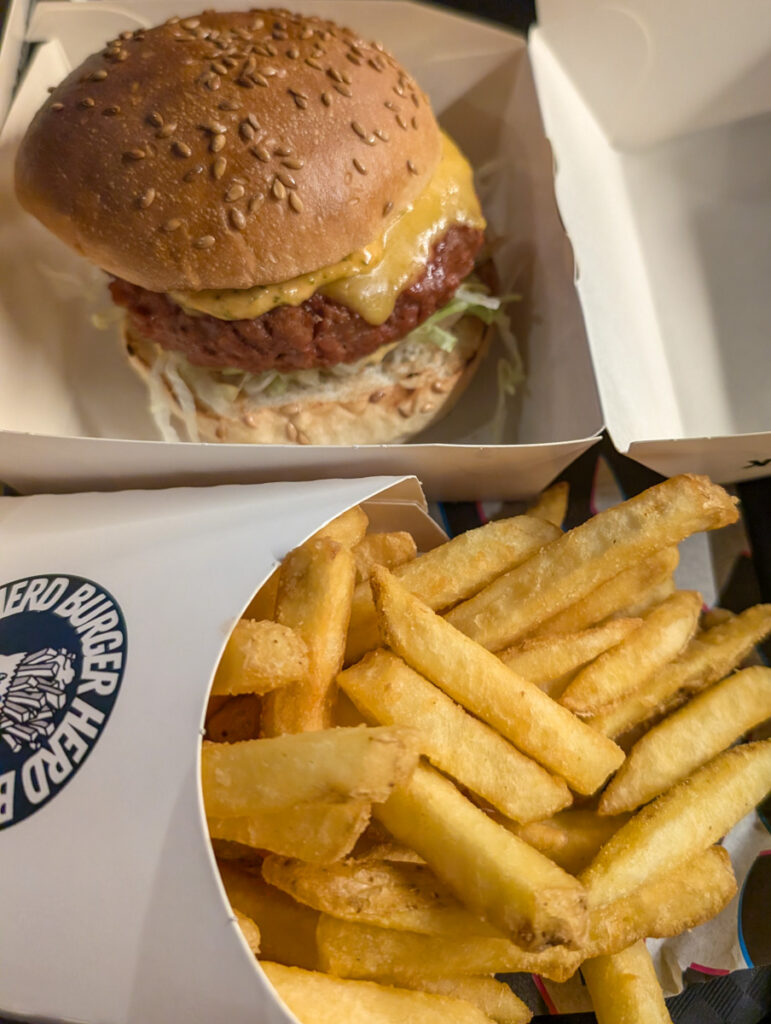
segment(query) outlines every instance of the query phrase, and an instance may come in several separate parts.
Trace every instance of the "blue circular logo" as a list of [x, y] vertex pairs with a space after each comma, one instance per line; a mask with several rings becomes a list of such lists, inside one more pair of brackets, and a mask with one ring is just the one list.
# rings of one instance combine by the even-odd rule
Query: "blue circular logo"
[[97, 741], [111, 713], [124, 673], [127, 645], [125, 620], [118, 604], [106, 590], [91, 580], [69, 575], [40, 575], [0, 585], [0, 830], [26, 818], [48, 802], [76, 774]]

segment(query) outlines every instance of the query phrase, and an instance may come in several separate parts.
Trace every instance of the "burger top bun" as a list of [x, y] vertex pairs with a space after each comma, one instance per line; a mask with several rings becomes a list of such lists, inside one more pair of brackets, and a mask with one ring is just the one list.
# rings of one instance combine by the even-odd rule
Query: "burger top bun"
[[213, 12], [171, 21], [157, 28], [124, 33], [88, 59], [59, 85], [36, 115], [20, 147], [16, 167], [16, 191], [23, 206], [70, 246], [109, 272], [153, 291], [241, 288], [284, 281], [338, 261], [379, 238], [390, 221], [424, 190], [440, 158], [440, 133], [426, 97], [389, 53], [331, 22], [275, 10], [232, 13]]

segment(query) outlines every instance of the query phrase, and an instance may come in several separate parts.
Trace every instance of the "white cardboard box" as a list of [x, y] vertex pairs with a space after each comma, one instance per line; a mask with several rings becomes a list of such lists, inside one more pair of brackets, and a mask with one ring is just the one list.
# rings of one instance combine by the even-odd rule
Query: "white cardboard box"
[[577, 278], [607, 428], [617, 448], [662, 473], [705, 472], [721, 482], [747, 479], [771, 473], [771, 347], [768, 343], [771, 295], [771, 5], [755, 0], [680, 0], [675, 5], [666, 0], [538, 0], [539, 27], [531, 33], [529, 44], [545, 126], [555, 154], [557, 200], [576, 254]]
[[[26, 39], [39, 43], [16, 94], [0, 140], [0, 356], [5, 367], [0, 386], [0, 477], [25, 491], [300, 478], [380, 472], [419, 474], [432, 498], [524, 497], [539, 489], [594, 442], [601, 427], [599, 405], [573, 276], [572, 259], [554, 200], [550, 148], [544, 138], [524, 40], [508, 32], [424, 6], [374, 0], [309, 0], [294, 7], [339, 18], [391, 48], [427, 89], [440, 119], [479, 169], [487, 166], [492, 185], [484, 190], [491, 231], [504, 240], [497, 256], [503, 289], [522, 293], [524, 301], [512, 304], [512, 317], [527, 367], [527, 381], [508, 410], [502, 444], [492, 443], [491, 414], [495, 407], [497, 358], [489, 358], [464, 398], [445, 421], [408, 446], [319, 447], [172, 444], [156, 441], [142, 386], [126, 366], [116, 339], [92, 328], [89, 314], [109, 304], [95, 272], [18, 208], [12, 192], [12, 157], [18, 139], [50, 86], [115, 33], [201, 7], [200, 0], [124, 0], [120, 3], [43, 0], [32, 7]], [[18, 62], [17, 38], [24, 0], [16, 0], [15, 29], [0, 75], [8, 102], [9, 64]], [[218, 6], [249, 6], [243, 1], [219, 0]]]
[[[0, 1012], [32, 1018], [107, 1024], [214, 1024], [277, 1024], [290, 1021], [242, 940], [217, 875], [205, 827], [200, 782], [200, 736], [212, 676], [228, 634], [255, 591], [286, 552], [350, 505], [362, 502], [379, 529], [410, 528], [425, 550], [444, 537], [428, 516], [415, 479], [371, 478], [306, 484], [281, 484], [0, 499], [0, 673], [10, 676], [9, 664], [49, 648], [75, 675], [63, 688], [63, 706], [54, 712], [54, 731], [37, 750], [26, 740], [15, 755], [7, 738], [9, 721], [0, 706]], [[36, 591], [20, 581], [51, 579], [23, 611], [18, 604]]]

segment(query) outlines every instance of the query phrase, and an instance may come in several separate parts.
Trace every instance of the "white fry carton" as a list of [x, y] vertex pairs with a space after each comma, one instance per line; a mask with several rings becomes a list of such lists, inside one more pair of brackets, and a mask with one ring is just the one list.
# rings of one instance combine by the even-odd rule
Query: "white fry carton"
[[200, 742], [204, 711], [213, 672], [230, 630], [255, 591], [287, 551], [352, 504], [364, 502], [378, 528], [414, 529], [423, 549], [444, 537], [428, 516], [415, 479], [371, 478], [359, 480], [0, 499], [0, 906], [0, 1014], [104, 1024], [284, 1022], [294, 1019], [282, 1008], [245, 945], [219, 882], [206, 832], [200, 784]]
[[[465, 397], [444, 421], [411, 444], [355, 447], [210, 445], [158, 441], [143, 386], [128, 368], [114, 327], [108, 333], [92, 327], [90, 316], [110, 308], [104, 278], [21, 210], [12, 193], [12, 160], [19, 139], [50, 86], [116, 33], [199, 9], [201, 0], [132, 0], [80, 3], [46, 0], [31, 5], [24, 29], [24, 0], [16, 0], [0, 69], [0, 114], [10, 108], [0, 141], [0, 355], [5, 369], [0, 382], [0, 477], [23, 491], [97, 489], [134, 486], [350, 476], [376, 472], [418, 474], [432, 498], [525, 497], [537, 491], [596, 440], [602, 420], [573, 274], [572, 256], [554, 200], [551, 152], [543, 133], [524, 39], [502, 29], [415, 4], [369, 0], [307, 0], [294, 8], [338, 19], [391, 48], [427, 90], [439, 118], [476, 167], [491, 234], [500, 244], [496, 257], [503, 290], [523, 295], [509, 307], [528, 378], [498, 416], [497, 352], [493, 350]], [[11, 85], [18, 66], [21, 36], [36, 46], [11, 103]], [[218, 0], [214, 7], [249, 7], [243, 0]]]

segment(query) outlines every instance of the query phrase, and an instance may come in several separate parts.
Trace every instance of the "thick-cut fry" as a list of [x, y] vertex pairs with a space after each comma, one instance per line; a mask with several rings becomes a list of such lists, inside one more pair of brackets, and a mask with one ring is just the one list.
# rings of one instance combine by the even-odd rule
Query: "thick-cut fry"
[[243, 694], [232, 698], [224, 698], [222, 705], [207, 718], [205, 735], [208, 740], [219, 743], [233, 743], [257, 738], [260, 728], [261, 706], [260, 698], [252, 694]]
[[361, 542], [365, 535], [369, 524], [368, 516], [360, 506], [354, 506], [341, 514], [321, 528], [312, 536], [311, 541], [322, 538], [331, 540], [341, 545], [352, 549]]
[[473, 936], [458, 939], [387, 929], [346, 921], [322, 914], [317, 929], [318, 955], [323, 969], [342, 977], [363, 978], [391, 977], [399, 984], [409, 984], [415, 976], [440, 978], [449, 974], [474, 975], [493, 973], [536, 973], [556, 981], [564, 981], [574, 973], [581, 961], [581, 953], [560, 947], [549, 947], [538, 953], [527, 952], [504, 938]]
[[572, 798], [565, 781], [556, 778], [505, 740], [499, 733], [472, 716], [390, 651], [378, 649], [338, 676], [338, 683], [367, 719], [386, 725], [409, 725], [419, 730], [421, 750], [434, 765], [516, 821], [528, 821], [546, 817], [570, 804]]
[[601, 816], [594, 811], [579, 809], [571, 809], [559, 813], [547, 821], [523, 825], [517, 828], [518, 835], [571, 874], [577, 875], [587, 867], [604, 843], [629, 819], [629, 815]]
[[260, 932], [258, 927], [253, 920], [238, 910], [234, 910], [235, 916], [241, 932], [251, 951], [257, 956], [260, 952]]
[[[497, 576], [526, 560], [542, 547], [561, 535], [561, 531], [549, 523], [531, 516], [518, 516], [510, 519], [495, 521], [465, 533], [397, 568], [394, 573], [405, 588], [434, 610], [443, 610], [474, 594]], [[355, 590], [345, 659], [347, 664], [357, 660], [367, 651], [379, 645], [379, 637], [372, 595], [368, 584], [361, 584]]]
[[491, 977], [479, 977], [458, 975], [439, 978], [425, 978], [416, 976], [408, 982], [404, 979], [384, 978], [377, 980], [383, 984], [387, 984], [444, 995], [466, 1000], [476, 1006], [497, 1024], [527, 1024], [532, 1018], [532, 1013], [527, 1005], [517, 997], [508, 985]]
[[357, 981], [332, 977], [326, 974], [263, 961], [261, 966], [283, 1001], [302, 1024], [340, 1024], [345, 1021], [360, 1024], [404, 1024], [409, 1021], [425, 1024], [490, 1024], [490, 1019], [478, 1007], [460, 999], [449, 996], [389, 987], [369, 981]]
[[317, 803], [281, 808], [277, 810], [263, 810], [253, 817], [222, 818], [210, 817], [208, 823], [210, 835], [214, 838], [225, 840], [256, 849], [267, 850], [286, 856], [295, 857], [313, 864], [331, 864], [348, 855], [367, 826], [370, 816], [370, 805], [367, 801], [352, 800], [340, 803]]
[[384, 637], [389, 646], [415, 669], [469, 710], [495, 728], [525, 753], [568, 782], [571, 787], [583, 794], [592, 794], [623, 761], [623, 752], [613, 743], [598, 744], [595, 739], [600, 735], [546, 695], [536, 686], [508, 669], [497, 657], [454, 628], [411, 594], [386, 570], [375, 568], [371, 582]]
[[373, 565], [382, 565], [392, 570], [414, 559], [418, 553], [415, 541], [411, 534], [403, 531], [399, 532], [371, 534], [364, 537], [353, 550], [356, 566], [356, 582], [361, 583], [369, 579]]
[[263, 694], [282, 686], [299, 681], [306, 677], [309, 669], [307, 648], [301, 637], [293, 629], [275, 622], [242, 619], [234, 627], [218, 665], [211, 691], [211, 695], [235, 695], [245, 693]]
[[331, 725], [331, 711], [334, 698], [334, 678], [341, 668], [355, 577], [355, 564], [351, 550], [326, 537], [310, 540], [288, 555], [282, 566], [276, 606], [276, 621], [296, 630], [307, 646], [309, 661], [308, 673], [305, 679], [268, 695], [263, 703], [262, 735], [269, 736], [322, 729]]
[[675, 586], [672, 574], [678, 565], [679, 555], [677, 547], [671, 546], [653, 552], [599, 585], [559, 613], [537, 626], [531, 633], [536, 637], [557, 636], [567, 633], [578, 632], [614, 617], [638, 617], [642, 612], [630, 610], [638, 607], [646, 610], [664, 600], [674, 592]]
[[408, 729], [395, 727], [334, 729], [231, 744], [204, 742], [202, 748], [202, 782], [207, 814], [213, 817], [239, 817], [255, 815], [267, 809], [279, 809], [312, 802], [341, 802], [351, 799], [378, 801], [386, 800], [394, 785], [407, 779], [417, 763], [416, 733]]
[[604, 624], [575, 633], [531, 638], [498, 654], [501, 660], [515, 672], [534, 683], [555, 699], [559, 697], [577, 670], [619, 643], [641, 624], [641, 619], [632, 618], [610, 620]]
[[451, 782], [427, 766], [419, 765], [409, 783], [396, 787], [389, 800], [373, 809], [373, 813], [397, 839], [416, 850], [437, 875], [473, 913], [479, 914], [522, 947], [536, 951], [547, 945], [563, 942], [574, 948], [582, 943], [586, 929], [586, 914], [583, 890], [579, 883], [545, 857], [487, 816], [458, 791]]
[[582, 966], [582, 972], [591, 996], [598, 1024], [672, 1024], [650, 955], [642, 939], [622, 952], [586, 961]]
[[756, 605], [696, 635], [677, 659], [657, 673], [642, 690], [615, 707], [590, 719], [591, 726], [609, 736], [618, 736], [660, 711], [667, 711], [679, 706], [688, 695], [697, 693], [723, 678], [740, 664], [753, 647], [771, 633], [771, 605]]
[[679, 591], [646, 615], [641, 626], [615, 647], [604, 653], [578, 673], [563, 693], [560, 702], [575, 713], [585, 715], [596, 714], [642, 688], [647, 680], [658, 670], [679, 655], [696, 631], [702, 603], [701, 595], [694, 591]]
[[592, 908], [622, 897], [651, 879], [688, 861], [725, 834], [771, 790], [771, 739], [734, 748], [722, 754], [640, 811], [603, 846], [590, 866], [580, 876], [587, 889]]
[[489, 649], [499, 650], [513, 643], [629, 566], [650, 556], [652, 552], [677, 543], [694, 532], [719, 528], [738, 519], [735, 499], [705, 477], [685, 475], [669, 479], [618, 505], [596, 515], [582, 525], [564, 534], [523, 564], [499, 578], [475, 596], [448, 613], [448, 621]]
[[461, 938], [472, 935], [502, 937], [501, 932], [466, 910], [449, 890], [426, 865], [352, 862], [321, 867], [281, 857], [270, 856], [265, 858], [262, 869], [265, 880], [302, 903], [336, 917], [388, 928]]
[[543, 519], [559, 527], [563, 524], [567, 511], [569, 495], [569, 484], [565, 481], [556, 483], [541, 493], [537, 499], [527, 510], [528, 515]]
[[254, 620], [266, 620], [273, 619], [275, 612], [275, 607], [280, 571], [279, 565], [271, 574], [255, 595], [243, 614], [243, 618]]
[[243, 914], [255, 922], [260, 932], [261, 955], [268, 959], [314, 969], [319, 966], [316, 944], [316, 931], [319, 915], [309, 908], [297, 903], [278, 890], [266, 884], [260, 876], [243, 870], [229, 862], [218, 862], [221, 877], [229, 900], [234, 910]]
[[582, 952], [587, 958], [619, 952], [641, 938], [674, 936], [708, 921], [719, 913], [736, 894], [737, 886], [729, 855], [723, 847], [713, 846], [678, 868], [650, 881], [619, 900], [595, 909], [590, 914], [589, 937]]
[[732, 744], [752, 728], [771, 717], [771, 668], [753, 667], [737, 673], [697, 696], [684, 707], [646, 733], [631, 750], [625, 762], [604, 793], [600, 802], [600, 814], [611, 814], [634, 809], [659, 795]]

